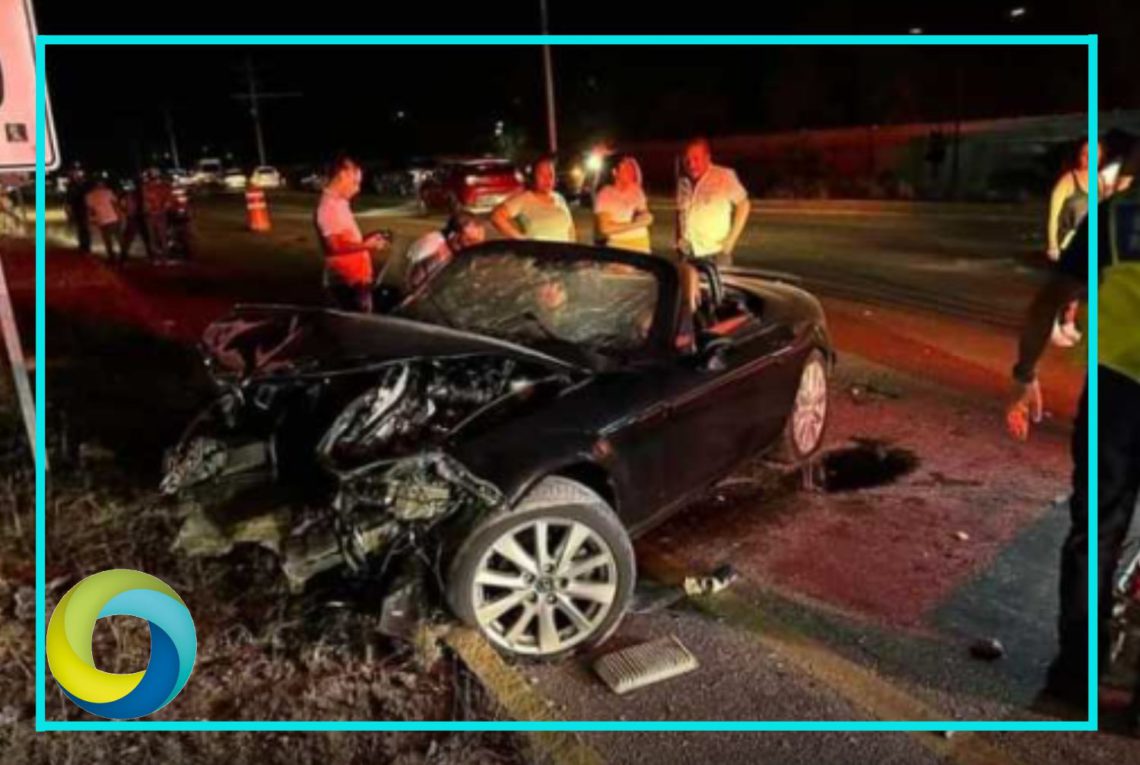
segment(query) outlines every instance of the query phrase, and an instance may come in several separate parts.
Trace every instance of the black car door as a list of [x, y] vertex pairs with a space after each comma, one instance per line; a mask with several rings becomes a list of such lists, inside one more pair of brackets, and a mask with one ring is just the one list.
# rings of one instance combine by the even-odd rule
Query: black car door
[[725, 351], [723, 369], [712, 370], [701, 364], [682, 361], [674, 366], [662, 380], [662, 399], [667, 408], [667, 420], [663, 429], [665, 507], [725, 476], [739, 463], [773, 441], [780, 433], [791, 402], [797, 377], [791, 352], [791, 336], [785, 326], [748, 325], [732, 336], [732, 345]]
[[668, 424], [667, 407], [659, 395], [655, 370], [639, 370], [602, 376], [595, 382], [592, 394], [595, 405], [611, 413], [598, 431], [598, 443], [607, 453], [594, 455], [606, 464], [623, 500], [621, 515], [626, 525], [632, 525], [661, 507], [666, 495], [664, 476], [665, 430]]

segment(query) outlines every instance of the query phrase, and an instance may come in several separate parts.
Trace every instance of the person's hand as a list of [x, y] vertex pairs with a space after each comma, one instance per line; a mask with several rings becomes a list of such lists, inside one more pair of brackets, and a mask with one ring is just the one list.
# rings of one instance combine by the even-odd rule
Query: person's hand
[[388, 241], [381, 233], [373, 233], [364, 238], [363, 243], [366, 248], [376, 251], [381, 251], [385, 249], [390, 245]]
[[634, 216], [633, 223], [642, 227], [648, 227], [652, 224], [654, 219], [652, 214], [647, 211], [640, 211]]
[[736, 246], [736, 240], [727, 240], [722, 249], [723, 254], [728, 258], [731, 259]]
[[1051, 261], [1055, 261], [1059, 260], [1060, 254], [1060, 249], [1055, 246], [1051, 246], [1047, 248], [1046, 253], [1047, 258]]
[[1015, 383], [1015, 387], [1006, 411], [1006, 423], [1007, 429], [1011, 436], [1017, 440], [1024, 441], [1028, 439], [1030, 428], [1030, 423], [1038, 423], [1042, 420], [1043, 408], [1043, 401], [1039, 382], [1035, 380], [1030, 384]]

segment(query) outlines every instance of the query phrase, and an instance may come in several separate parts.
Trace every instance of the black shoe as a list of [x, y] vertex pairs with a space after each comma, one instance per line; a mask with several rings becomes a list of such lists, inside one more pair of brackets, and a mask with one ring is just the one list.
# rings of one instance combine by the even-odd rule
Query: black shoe
[[1086, 720], [1089, 716], [1089, 711], [1087, 703], [1087, 693], [1080, 697], [1074, 694], [1061, 694], [1047, 688], [1041, 690], [1030, 705], [1030, 710], [1042, 715], [1062, 720]]
[[1030, 709], [1051, 716], [1067, 719], [1087, 719], [1089, 707], [1087, 667], [1074, 667], [1055, 660], [1049, 668], [1044, 688], [1039, 692]]

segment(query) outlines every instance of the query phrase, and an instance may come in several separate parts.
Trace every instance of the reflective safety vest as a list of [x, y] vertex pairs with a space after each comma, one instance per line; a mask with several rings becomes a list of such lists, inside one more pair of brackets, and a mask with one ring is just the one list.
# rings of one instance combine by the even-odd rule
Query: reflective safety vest
[[1108, 240], [1109, 248], [1108, 257], [1100, 256], [1105, 265], [1102, 270], [1098, 296], [1098, 337], [1099, 363], [1140, 383], [1140, 188], [1133, 188], [1109, 200], [1108, 231], [1102, 232], [1101, 241]]

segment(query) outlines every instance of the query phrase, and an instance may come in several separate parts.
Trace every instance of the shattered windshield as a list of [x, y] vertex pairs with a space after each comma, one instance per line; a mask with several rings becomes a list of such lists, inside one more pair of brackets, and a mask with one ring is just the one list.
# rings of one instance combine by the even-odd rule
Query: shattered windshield
[[571, 344], [604, 354], [625, 354], [643, 348], [652, 331], [659, 291], [657, 279], [651, 272], [630, 265], [581, 258], [537, 257], [512, 251], [459, 257], [399, 312], [404, 316], [528, 345]]

